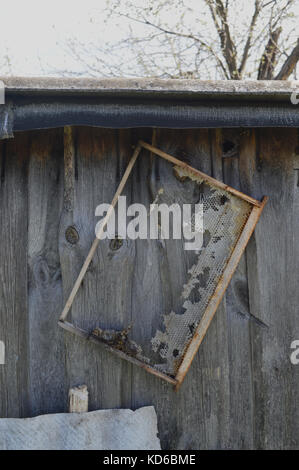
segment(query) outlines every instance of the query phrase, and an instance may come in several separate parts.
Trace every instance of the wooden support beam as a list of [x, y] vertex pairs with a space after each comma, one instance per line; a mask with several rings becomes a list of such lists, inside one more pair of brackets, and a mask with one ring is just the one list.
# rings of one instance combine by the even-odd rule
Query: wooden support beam
[[83, 385], [69, 389], [69, 412], [72, 413], [79, 413], [88, 412], [88, 390], [86, 385]]

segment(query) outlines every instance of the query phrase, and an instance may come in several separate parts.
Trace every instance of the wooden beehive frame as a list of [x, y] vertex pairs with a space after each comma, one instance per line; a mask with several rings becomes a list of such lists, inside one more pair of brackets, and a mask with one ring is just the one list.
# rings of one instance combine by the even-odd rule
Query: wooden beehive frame
[[[62, 328], [91, 342], [98, 344], [122, 358], [146, 370], [156, 376], [161, 378], [174, 385], [177, 390], [183, 380], [204, 337], [221, 300], [251, 236], [258, 221], [268, 197], [264, 197], [261, 202], [244, 194], [225, 184], [191, 167], [182, 161], [143, 141], [139, 141], [114, 196], [109, 209], [106, 215], [82, 267], [80, 272], [62, 312], [58, 323]], [[215, 187], [228, 192], [248, 202], [252, 207], [250, 214], [237, 241], [229, 259], [228, 260], [214, 293], [210, 299], [203, 315], [185, 352], [181, 363], [175, 377], [170, 376], [110, 345], [94, 335], [66, 321], [67, 316], [91, 261], [93, 257], [112, 212], [118, 201], [142, 148], [146, 149], [155, 154], [167, 160], [176, 166], [181, 167]]]

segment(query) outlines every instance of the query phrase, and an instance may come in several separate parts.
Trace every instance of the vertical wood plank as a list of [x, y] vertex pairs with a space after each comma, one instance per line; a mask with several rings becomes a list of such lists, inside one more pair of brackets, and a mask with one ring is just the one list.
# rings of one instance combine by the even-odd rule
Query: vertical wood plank
[[[225, 294], [225, 302], [228, 320], [227, 324], [228, 330], [229, 365], [230, 399], [230, 412], [229, 447], [235, 449], [249, 449], [253, 447], [253, 408], [251, 363], [250, 330], [249, 322], [254, 321], [254, 317], [250, 315], [248, 295], [248, 285], [246, 259], [244, 254]], [[255, 155], [256, 149], [251, 137], [250, 131], [243, 131], [239, 129], [223, 130], [224, 138], [224, 145], [234, 145], [235, 152], [233, 157], [223, 158], [223, 164], [224, 182], [236, 189], [241, 190], [239, 167], [239, 160], [245, 161]]]
[[28, 243], [27, 228], [28, 222], [27, 213], [27, 179], [28, 153], [28, 135], [22, 134], [15, 139], [3, 142], [1, 146], [0, 216], [0, 339], [5, 343], [5, 365], [0, 365], [0, 417], [21, 417], [28, 416], [29, 408], [28, 372], [29, 368], [28, 357], [29, 353], [27, 303], [28, 305], [27, 284], [27, 247]]
[[28, 309], [28, 317], [30, 336], [30, 353], [29, 362], [30, 384], [31, 416], [46, 413], [66, 411], [67, 399], [67, 390], [65, 383], [64, 354], [65, 356], [63, 334], [57, 326], [57, 322], [63, 304], [61, 274], [58, 242], [59, 232], [59, 222], [62, 204], [63, 136], [62, 128], [57, 130], [37, 131], [29, 134], [31, 142], [28, 181], [28, 253], [29, 275], [28, 295], [29, 299]]
[[[295, 148], [291, 146], [291, 152], [290, 156], [293, 161], [293, 193], [292, 208], [288, 209], [292, 211], [290, 225], [289, 229], [292, 235], [292, 239], [288, 251], [288, 261], [293, 264], [291, 266], [287, 265], [288, 274], [290, 272], [287, 296], [287, 302], [289, 306], [290, 312], [286, 333], [286, 350], [292, 341], [299, 339], [299, 330], [298, 313], [299, 295], [298, 291], [299, 279], [298, 263], [299, 257], [299, 245], [298, 241], [299, 237], [299, 174], [299, 167], [299, 129], [297, 129], [297, 136], [294, 135], [294, 131], [290, 133], [292, 137], [292, 144], [296, 143]], [[293, 365], [287, 370], [289, 371], [287, 383], [287, 398], [286, 407], [288, 411], [288, 416], [286, 428], [285, 443], [285, 448], [290, 449], [299, 449], [299, 405], [298, 401], [299, 371], [299, 365]]]
[[[203, 369], [202, 382], [204, 421], [206, 432], [206, 439], [204, 443], [204, 449], [219, 448], [224, 449], [230, 447], [229, 432], [229, 416], [230, 394], [229, 374], [228, 321], [226, 299], [225, 297], [219, 306], [198, 353], [202, 371]], [[210, 137], [212, 176], [218, 180], [223, 181], [223, 175], [222, 148], [223, 138], [221, 129], [210, 129]]]
[[[95, 227], [98, 220], [95, 216], [95, 208], [102, 203], [110, 203], [123, 173], [131, 156], [132, 150], [127, 142], [129, 131], [122, 132], [120, 139], [117, 131], [92, 128], [77, 128], [76, 133], [76, 161], [77, 166], [74, 190], [74, 207], [72, 213], [64, 211], [61, 218], [60, 237], [60, 254], [65, 301], [68, 296], [95, 236]], [[102, 240], [72, 306], [71, 317], [73, 323], [91, 331], [96, 327], [115, 329], [122, 329], [129, 325], [131, 312], [130, 274], [133, 270], [130, 256], [131, 244], [126, 242], [117, 250], [112, 249], [110, 240]], [[122, 361], [93, 344], [87, 343], [65, 332], [67, 353], [67, 378], [69, 388], [85, 382], [90, 392], [90, 409], [124, 407], [129, 406], [131, 394], [130, 375], [131, 365]], [[78, 240], [73, 244], [66, 240], [65, 234], [69, 227], [73, 227], [78, 235]], [[129, 194], [129, 182], [124, 193]]]
[[[253, 197], [260, 198], [265, 194], [269, 196], [269, 201], [247, 249], [247, 264], [249, 288], [249, 300], [250, 312], [261, 319], [270, 328], [261, 328], [254, 322], [250, 322], [254, 409], [254, 448], [279, 449], [298, 445], [298, 419], [295, 425], [299, 400], [293, 389], [294, 383], [298, 384], [299, 370], [291, 364], [289, 357], [291, 338], [299, 333], [295, 320], [298, 310], [298, 292], [295, 288], [295, 283], [298, 287], [298, 270], [294, 266], [297, 262], [295, 258], [298, 228], [298, 224], [294, 216], [297, 198], [293, 157], [297, 143], [297, 134], [295, 129], [264, 129], [257, 132], [257, 155], [250, 151], [240, 162], [240, 169], [242, 188], [248, 189]], [[295, 410], [295, 417], [290, 411]]]

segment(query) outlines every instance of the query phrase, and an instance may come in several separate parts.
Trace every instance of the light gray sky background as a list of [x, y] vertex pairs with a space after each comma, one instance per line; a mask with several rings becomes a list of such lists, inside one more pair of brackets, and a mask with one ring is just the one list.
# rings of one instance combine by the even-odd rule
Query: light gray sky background
[[[14, 75], [33, 76], [58, 74], [62, 71], [67, 69], [80, 72], [82, 67], [76, 60], [72, 59], [65, 49], [66, 42], [70, 39], [75, 37], [86, 43], [92, 41], [99, 42], [100, 38], [106, 41], [113, 37], [114, 32], [109, 30], [101, 21], [104, 17], [103, 10], [107, 2], [96, 0], [72, 1], [54, 0], [50, 2], [34, 0], [18, 1], [14, 0], [6, 1], [0, 0], [1, 8], [0, 57], [8, 57], [10, 65], [3, 64], [1, 75], [9, 73]], [[96, 17], [101, 23], [99, 32], [99, 25], [93, 22], [92, 17]]]
[[[85, 0], [81, 2], [65, 0], [54, 0], [50, 2], [33, 0], [19, 1], [14, 0], [6, 1], [0, 0], [1, 12], [0, 47], [0, 75], [34, 76], [81, 75], [91, 75], [83, 64], [70, 53], [67, 44], [75, 40], [81, 43], [81, 52], [88, 63], [93, 64], [95, 54], [104, 54], [105, 61], [109, 55], [109, 44], [114, 44], [127, 36], [129, 25], [125, 18], [107, 21], [106, 0]], [[240, 0], [239, 7], [234, 13], [234, 22], [242, 28], [249, 20], [253, 3], [249, 0]], [[299, 15], [299, 0], [297, 0], [294, 11], [295, 17], [289, 21], [287, 27], [291, 30], [298, 21]], [[143, 36], [145, 29], [145, 25], [135, 24], [137, 34]], [[198, 0], [184, 1], [191, 8], [198, 8]], [[122, 50], [122, 57], [127, 56], [128, 63], [131, 63], [130, 50]], [[167, 8], [163, 14], [168, 16], [170, 24], [172, 20], [171, 10], [167, 13]], [[135, 4], [141, 6], [145, 3], [140, 0], [134, 0]], [[100, 76], [106, 75], [100, 70], [94, 74]], [[191, 10], [190, 19], [191, 26], [194, 17]], [[213, 26], [208, 24], [207, 27], [213, 30]], [[110, 56], [112, 61], [118, 58]], [[174, 14], [173, 21], [177, 21]], [[99, 52], [104, 48], [105, 52]], [[135, 72], [131, 70], [131, 75]]]

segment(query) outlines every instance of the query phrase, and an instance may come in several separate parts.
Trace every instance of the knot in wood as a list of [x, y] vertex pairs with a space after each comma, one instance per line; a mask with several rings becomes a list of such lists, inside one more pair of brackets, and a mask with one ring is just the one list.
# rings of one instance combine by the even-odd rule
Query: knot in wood
[[117, 251], [123, 244], [123, 239], [119, 237], [116, 237], [110, 241], [110, 249], [113, 251]]
[[75, 244], [79, 241], [79, 235], [77, 231], [74, 226], [69, 226], [66, 230], [65, 235], [66, 239], [69, 243], [74, 245]]

